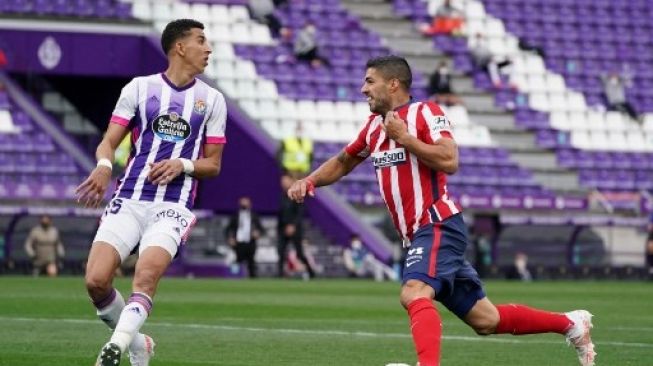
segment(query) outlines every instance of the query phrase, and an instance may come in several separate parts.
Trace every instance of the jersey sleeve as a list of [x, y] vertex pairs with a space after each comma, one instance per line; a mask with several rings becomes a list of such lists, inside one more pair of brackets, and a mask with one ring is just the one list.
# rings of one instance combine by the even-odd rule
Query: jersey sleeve
[[218, 93], [215, 99], [211, 113], [207, 122], [207, 127], [205, 133], [205, 144], [226, 144], [226, 139], [225, 133], [226, 125], [227, 109], [225, 100], [222, 94]]
[[418, 123], [418, 137], [422, 140], [428, 143], [432, 143], [443, 137], [453, 139], [453, 135], [451, 123], [440, 107], [436, 104], [432, 102], [427, 102], [422, 105], [421, 112], [421, 118], [417, 119], [423, 123]]
[[371, 123], [371, 118], [360, 130], [356, 138], [346, 146], [344, 150], [348, 155], [352, 156], [356, 156], [366, 158], [370, 155], [370, 150], [368, 144], [366, 140], [367, 133]]
[[110, 120], [111, 123], [115, 123], [123, 126], [128, 127], [137, 110], [138, 104], [138, 85], [136, 79], [134, 79], [123, 87], [119, 98]]

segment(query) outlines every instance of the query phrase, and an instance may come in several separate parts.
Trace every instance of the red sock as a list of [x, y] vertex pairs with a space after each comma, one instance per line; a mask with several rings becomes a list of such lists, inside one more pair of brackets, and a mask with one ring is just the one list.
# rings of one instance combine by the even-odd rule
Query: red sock
[[411, 302], [408, 306], [408, 313], [410, 318], [411, 330], [420, 366], [439, 366], [440, 362], [441, 324], [440, 316], [431, 299], [425, 298], [419, 298]]
[[569, 327], [574, 323], [563, 314], [545, 311], [532, 308], [523, 305], [513, 304], [497, 305], [500, 316], [500, 320], [496, 330], [496, 334], [502, 334], [507, 333], [515, 335], [532, 334], [552, 332], [554, 333], [565, 334]]

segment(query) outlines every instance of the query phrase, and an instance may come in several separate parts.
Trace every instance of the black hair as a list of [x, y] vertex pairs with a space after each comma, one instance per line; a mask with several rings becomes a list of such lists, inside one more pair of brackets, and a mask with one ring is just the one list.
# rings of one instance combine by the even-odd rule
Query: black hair
[[385, 79], [391, 79], [395, 78], [398, 79], [403, 88], [407, 91], [409, 91], [412, 83], [412, 73], [409, 65], [405, 58], [394, 55], [388, 55], [369, 59], [366, 65], [366, 68], [373, 68], [379, 71]]
[[167, 55], [169, 51], [173, 48], [175, 42], [181, 38], [187, 36], [191, 29], [195, 28], [204, 29], [204, 25], [200, 22], [195, 20], [189, 19], [177, 19], [167, 24], [162, 34], [161, 39], [161, 44], [163, 52]]

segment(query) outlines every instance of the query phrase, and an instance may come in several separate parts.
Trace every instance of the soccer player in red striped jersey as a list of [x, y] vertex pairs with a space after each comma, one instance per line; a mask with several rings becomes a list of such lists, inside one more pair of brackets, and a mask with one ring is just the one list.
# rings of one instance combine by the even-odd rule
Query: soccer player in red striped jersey
[[439, 107], [434, 102], [413, 102], [410, 96], [412, 77], [410, 68], [405, 59], [395, 56], [385, 56], [369, 60], [361, 92], [366, 96], [372, 113], [356, 138], [335, 157], [328, 160], [306, 178], [295, 182], [288, 192], [289, 197], [302, 203], [307, 195], [312, 196], [316, 187], [332, 184], [344, 176], [370, 156], [375, 169], [380, 191], [394, 223], [408, 250], [404, 266], [400, 302], [407, 310], [410, 320], [412, 334], [420, 366], [438, 366], [440, 361], [441, 321], [433, 300], [438, 301], [481, 335], [509, 333], [516, 335], [554, 332], [566, 336], [568, 342], [575, 346], [581, 366], [594, 365], [594, 346], [590, 338], [591, 314], [583, 309], [559, 314], [515, 304], [495, 305], [487, 298], [477, 272], [463, 257], [469, 239], [459, 206], [448, 197], [446, 181], [448, 174], [454, 174], [458, 168], [458, 152], [450, 122]]

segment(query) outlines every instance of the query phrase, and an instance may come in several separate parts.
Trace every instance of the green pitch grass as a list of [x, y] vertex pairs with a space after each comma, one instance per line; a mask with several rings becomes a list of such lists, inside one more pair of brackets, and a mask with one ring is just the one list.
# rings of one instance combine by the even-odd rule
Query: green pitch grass
[[[415, 364], [415, 357], [405, 313], [398, 303], [398, 285], [394, 283], [377, 283], [365, 281], [334, 281], [320, 280], [311, 282], [267, 280], [251, 281], [201, 280], [167, 279], [162, 282], [152, 315], [142, 330], [157, 341], [156, 355], [151, 364], [157, 366], [227, 365], [232, 366], [283, 366], [383, 365], [393, 362]], [[94, 314], [94, 309], [87, 299], [82, 278], [38, 279], [0, 276], [0, 366], [46, 365], [51, 366], [92, 366], [100, 346], [109, 339], [110, 333]], [[588, 282], [522, 283], [489, 282], [486, 289], [495, 303], [518, 302], [557, 311], [586, 308], [595, 314], [593, 335], [598, 351], [597, 365], [653, 365], [653, 285], [649, 283]], [[479, 337], [440, 306], [443, 322], [442, 366], [577, 365], [575, 353], [559, 335]], [[125, 296], [130, 292], [128, 280], [118, 280], [117, 286]], [[124, 357], [121, 365], [130, 365]]]

